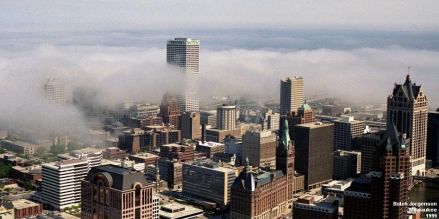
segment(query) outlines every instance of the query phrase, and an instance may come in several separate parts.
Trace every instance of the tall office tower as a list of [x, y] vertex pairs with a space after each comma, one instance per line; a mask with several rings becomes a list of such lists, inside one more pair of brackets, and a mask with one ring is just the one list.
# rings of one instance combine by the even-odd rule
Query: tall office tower
[[366, 127], [366, 125], [364, 121], [362, 121], [354, 120], [354, 117], [350, 116], [342, 116], [341, 119], [337, 120], [334, 121], [334, 148], [335, 150], [339, 149], [344, 150], [351, 150], [353, 145], [353, 139], [363, 134]]
[[42, 198], [43, 202], [52, 208], [60, 210], [73, 205], [79, 204], [81, 201], [81, 180], [85, 178], [89, 170], [89, 160], [85, 159], [78, 159], [64, 160], [53, 163], [47, 163], [42, 165]]
[[93, 167], [85, 179], [84, 179], [78, 189], [82, 189], [81, 218], [85, 219], [92, 218], [100, 219], [111, 218], [153, 218], [153, 210], [154, 206], [153, 195], [153, 184], [148, 183], [142, 173], [113, 165], [104, 165], [97, 167]]
[[294, 147], [288, 135], [288, 122], [284, 121], [283, 128], [280, 137], [279, 143], [276, 149], [276, 170], [272, 171], [257, 171], [253, 172], [250, 167], [247, 160], [244, 169], [235, 180], [231, 188], [230, 218], [250, 219], [263, 218], [283, 218], [290, 214], [292, 210], [294, 179]]
[[230, 192], [231, 186], [236, 177], [236, 170], [229, 168], [222, 167], [217, 163], [208, 159], [206, 160], [198, 160], [191, 164], [185, 163], [183, 165], [183, 178], [182, 185], [184, 194], [207, 201], [213, 202], [221, 206], [226, 206], [230, 201]]
[[45, 96], [47, 100], [51, 103], [58, 104], [65, 104], [66, 102], [66, 97], [64, 84], [61, 83], [58, 79], [54, 78], [49, 78], [45, 84], [44, 86]]
[[182, 138], [190, 139], [194, 139], [198, 140], [201, 139], [201, 132], [200, 117], [200, 113], [198, 112], [186, 112], [182, 114], [181, 119], [181, 134]]
[[408, 207], [404, 203], [408, 203], [408, 191], [411, 175], [411, 167], [409, 151], [410, 140], [397, 133], [396, 128], [389, 130], [388, 135], [384, 136], [379, 148], [379, 163], [374, 171], [369, 172], [365, 177], [359, 178], [352, 183], [351, 187], [344, 191], [344, 218], [349, 219], [353, 218], [358, 219], [375, 218], [406, 219]]
[[292, 112], [297, 112], [298, 108], [304, 104], [304, 81], [302, 77], [296, 77], [296, 76], [292, 78], [288, 78], [284, 80], [281, 80], [280, 93], [280, 113], [281, 115], [285, 115]]
[[295, 163], [297, 172], [301, 174], [305, 175], [305, 189], [312, 189], [320, 187], [323, 184], [332, 180], [333, 172], [333, 124], [318, 123], [299, 124], [295, 126], [295, 133], [296, 137], [295, 140], [296, 150]]
[[426, 153], [427, 137], [428, 101], [421, 85], [417, 85], [411, 81], [410, 75], [406, 75], [406, 80], [404, 84], [396, 84], [391, 95], [389, 95], [387, 102], [387, 125], [388, 129], [395, 124], [398, 132], [408, 135], [407, 136], [410, 140], [410, 154], [412, 158], [412, 174], [417, 175], [421, 175], [425, 173]]
[[178, 103], [178, 99], [177, 96], [169, 95], [171, 94], [167, 93], [163, 96], [160, 107], [160, 112], [162, 116], [164, 124], [168, 124], [173, 125], [175, 129], [180, 129], [180, 119], [181, 115]]
[[334, 152], [333, 177], [333, 178], [339, 180], [344, 180], [351, 177], [355, 177], [361, 173], [361, 152], [355, 151], [348, 151], [338, 150]]
[[427, 131], [428, 129], [427, 140], [427, 157], [432, 163], [432, 167], [436, 167], [439, 166], [439, 110], [438, 108], [436, 112], [429, 112], [428, 117], [428, 126]]
[[168, 40], [167, 45], [167, 63], [173, 65], [177, 66], [185, 75], [185, 87], [184, 94], [182, 98], [180, 98], [180, 111], [185, 112], [199, 111], [198, 81], [199, 75], [199, 57], [200, 41], [189, 38], [176, 38], [173, 40]]
[[270, 131], [251, 131], [249, 130], [243, 135], [242, 140], [242, 147], [241, 162], [242, 164], [247, 157], [251, 166], [264, 167], [275, 167], [276, 157], [276, 151], [277, 139], [276, 135]]
[[315, 114], [313, 110], [310, 105], [305, 102], [302, 106], [300, 106], [297, 112], [294, 112], [290, 114], [284, 115], [283, 114], [279, 122], [283, 123], [281, 122], [286, 119], [288, 122], [290, 135], [293, 140], [295, 139], [294, 127], [298, 124], [303, 124], [316, 122]]
[[236, 123], [237, 119], [236, 114], [236, 105], [222, 104], [224, 105], [219, 105], [217, 108], [217, 113], [216, 128], [220, 130], [234, 130], [236, 127]]

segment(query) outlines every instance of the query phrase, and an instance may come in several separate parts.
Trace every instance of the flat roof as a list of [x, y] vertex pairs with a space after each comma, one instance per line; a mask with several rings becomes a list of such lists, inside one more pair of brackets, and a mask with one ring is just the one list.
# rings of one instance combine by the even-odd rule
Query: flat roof
[[299, 124], [295, 126], [298, 127], [303, 127], [312, 128], [310, 129], [315, 128], [324, 127], [333, 126], [333, 124], [331, 123], [326, 123], [318, 122], [314, 122], [316, 123], [311, 123]]
[[27, 208], [32, 207], [39, 206], [41, 205], [34, 202], [24, 199], [20, 199], [16, 200], [12, 201], [12, 202], [14, 206], [14, 208], [19, 209]]
[[[203, 211], [203, 210], [187, 205], [185, 205], [177, 203], [168, 203], [170, 204], [166, 204], [162, 205], [159, 212], [160, 218], [174, 219], [190, 217], [191, 216], [195, 216], [202, 215]], [[169, 212], [162, 210], [165, 209], [172, 211], [177, 211], [175, 212]]]

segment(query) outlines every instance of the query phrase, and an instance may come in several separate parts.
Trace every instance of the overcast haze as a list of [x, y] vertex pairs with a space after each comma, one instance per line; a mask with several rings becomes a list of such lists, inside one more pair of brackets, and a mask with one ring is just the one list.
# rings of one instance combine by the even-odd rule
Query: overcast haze
[[265, 98], [278, 98], [279, 80], [288, 76], [300, 75], [304, 77], [306, 96], [322, 94], [361, 103], [384, 103], [395, 82], [403, 83], [408, 66], [412, 66], [412, 80], [423, 85], [428, 96], [431, 108], [439, 106], [439, 32], [438, 1], [275, 1], [150, 1], [41, 1], [0, 1], [0, 85], [3, 89], [0, 93], [0, 128], [11, 128], [24, 127], [52, 131], [64, 127], [85, 128], [83, 119], [76, 108], [49, 105], [41, 96], [42, 83], [49, 77], [59, 77], [71, 91], [79, 87], [93, 87], [98, 90], [100, 103], [109, 105], [127, 100], [137, 100], [158, 102], [166, 91], [179, 92], [180, 75], [166, 64], [165, 48], [167, 39], [184, 36], [201, 39], [201, 51], [200, 58], [202, 99], [207, 99], [213, 95], [246, 95], [251, 94]]

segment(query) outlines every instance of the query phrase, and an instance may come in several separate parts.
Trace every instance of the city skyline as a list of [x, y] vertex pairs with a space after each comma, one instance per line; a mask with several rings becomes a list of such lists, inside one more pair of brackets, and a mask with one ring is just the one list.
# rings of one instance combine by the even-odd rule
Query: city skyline
[[126, 219], [190, 218], [195, 219], [343, 219], [366, 218], [406, 219], [436, 218], [439, 202], [439, 119], [439, 2], [431, 0], [412, 2], [366, 0], [342, 1], [256, 1], [246, 0], [202, 1], [196, 0], [151, 2], [138, 0], [78, 1], [41, 0], [36, 4], [29, 0], [7, 1], [0, 5], [0, 71], [0, 218], [37, 218]]

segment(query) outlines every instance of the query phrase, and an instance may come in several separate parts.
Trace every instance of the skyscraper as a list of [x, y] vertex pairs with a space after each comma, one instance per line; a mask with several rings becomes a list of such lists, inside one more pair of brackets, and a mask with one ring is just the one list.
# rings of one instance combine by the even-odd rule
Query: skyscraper
[[237, 121], [236, 112], [236, 105], [232, 105], [224, 104], [223, 105], [219, 105], [217, 108], [217, 117], [216, 121], [217, 123], [216, 128], [220, 130], [234, 130], [236, 127], [236, 119]]
[[305, 175], [305, 189], [312, 189], [320, 187], [323, 184], [332, 180], [333, 172], [333, 124], [317, 123], [310, 123], [306, 124], [295, 125], [295, 150], [296, 148], [295, 164], [297, 172]]
[[422, 175], [425, 171], [426, 156], [428, 112], [428, 101], [421, 85], [417, 85], [416, 83], [412, 83], [410, 75], [406, 75], [406, 80], [404, 84], [396, 84], [391, 95], [389, 95], [387, 102], [387, 124], [388, 130], [394, 123], [399, 133], [405, 134], [410, 140], [410, 154], [412, 158], [412, 174], [418, 175]]
[[181, 71], [185, 74], [185, 79], [184, 88], [185, 86], [184, 94], [180, 99], [179, 97], [180, 111], [185, 112], [199, 111], [198, 81], [199, 75], [199, 55], [200, 41], [189, 38], [176, 38], [173, 40], [168, 40], [167, 45], [167, 63], [173, 65], [178, 66]]
[[344, 218], [349, 219], [353, 218], [358, 219], [380, 218], [399, 219], [407, 219], [407, 205], [403, 204], [408, 202], [408, 188], [410, 183], [411, 171], [410, 156], [408, 152], [410, 147], [410, 140], [397, 132], [396, 127], [388, 129], [388, 133], [380, 138], [379, 153], [380, 154], [377, 166], [374, 170], [370, 172], [364, 177], [356, 179], [352, 184], [344, 193]]
[[65, 104], [66, 102], [65, 89], [64, 85], [57, 79], [55, 78], [49, 78], [45, 84], [44, 86], [45, 96], [47, 100], [51, 103], [58, 104]]
[[427, 158], [432, 161], [432, 166], [435, 167], [439, 166], [439, 109], [436, 110], [438, 111], [433, 112], [429, 112], [428, 117], [428, 129], [427, 148]]
[[298, 77], [296, 76], [292, 78], [288, 78], [284, 80], [281, 80], [280, 93], [280, 113], [281, 115], [285, 115], [292, 112], [297, 112], [298, 108], [304, 104], [304, 81], [302, 77]]

